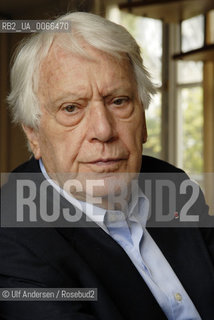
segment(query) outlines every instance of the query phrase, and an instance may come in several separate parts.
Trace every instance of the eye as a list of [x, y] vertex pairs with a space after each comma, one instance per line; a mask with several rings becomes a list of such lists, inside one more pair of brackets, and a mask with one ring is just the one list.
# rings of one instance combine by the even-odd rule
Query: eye
[[74, 113], [78, 111], [78, 106], [73, 104], [71, 104], [66, 106], [62, 109], [64, 110], [68, 113]]
[[70, 102], [66, 102], [60, 106], [56, 114], [56, 118], [57, 122], [64, 126], [73, 126], [78, 124], [84, 116], [84, 106], [80, 103], [74, 102], [76, 103]]
[[129, 98], [128, 100], [128, 97], [120, 97], [122, 98], [117, 98], [113, 100], [113, 104], [117, 105], [118, 106], [125, 104], [127, 101], [128, 103]]

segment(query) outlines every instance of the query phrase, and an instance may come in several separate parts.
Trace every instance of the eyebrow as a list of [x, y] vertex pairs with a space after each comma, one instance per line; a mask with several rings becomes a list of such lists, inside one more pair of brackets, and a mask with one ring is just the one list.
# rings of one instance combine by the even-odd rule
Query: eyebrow
[[64, 100], [84, 100], [87, 98], [83, 98], [79, 93], [70, 92], [70, 91], [68, 92], [64, 92], [54, 100], [51, 101], [51, 103], [55, 105], [59, 103]]
[[122, 87], [111, 88], [107, 89], [108, 92], [104, 95], [103, 96], [104, 98], [115, 94], [120, 94], [120, 92], [124, 91], [126, 93], [132, 90], [132, 86], [130, 85], [125, 85]]
[[[61, 101], [66, 100], [87, 100], [87, 97], [84, 97], [84, 94], [76, 93], [78, 92], [65, 91], [59, 96], [54, 100], [50, 102], [52, 103], [50, 104], [56, 105], [60, 103]], [[122, 91], [128, 92], [132, 89], [132, 85], [128, 83], [127, 84], [121, 87], [115, 87], [109, 88], [105, 91], [108, 91], [103, 95], [102, 96], [103, 98], [107, 98], [107, 97], [121, 92]], [[80, 91], [79, 89], [78, 91]]]

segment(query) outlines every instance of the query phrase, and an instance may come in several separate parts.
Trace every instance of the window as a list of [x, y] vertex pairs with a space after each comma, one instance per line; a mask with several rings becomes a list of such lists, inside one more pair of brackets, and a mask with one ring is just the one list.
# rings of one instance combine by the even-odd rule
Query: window
[[[141, 47], [145, 66], [147, 67], [152, 76], [153, 82], [158, 86], [158, 93], [153, 99], [148, 111], [146, 111], [148, 134], [148, 141], [144, 146], [144, 153], [153, 156], [160, 158], [163, 153], [165, 156], [165, 160], [171, 161], [176, 165], [183, 168], [189, 173], [193, 173], [197, 175], [198, 180], [201, 180], [200, 174], [203, 172], [203, 71], [203, 62], [185, 62], [181, 61], [173, 62], [172, 57], [173, 53], [180, 49], [184, 52], [192, 50], [201, 47], [204, 43], [204, 17], [201, 15], [184, 21], [179, 25], [174, 26], [165, 24], [160, 20], [137, 16], [119, 10], [115, 7], [109, 11], [108, 18], [126, 27], [135, 38]], [[164, 133], [165, 140], [162, 139]], [[167, 137], [170, 141], [165, 141]], [[161, 84], [164, 80], [164, 86]], [[162, 127], [164, 132], [160, 131]], [[162, 76], [162, 69], [164, 73]]]
[[204, 15], [200, 15], [186, 20], [181, 21], [181, 48], [182, 52], [184, 52], [199, 48], [203, 46], [204, 42]]
[[[194, 174], [197, 180], [201, 180], [200, 174], [203, 172], [203, 96], [203, 63], [199, 62], [187, 61], [189, 62], [177, 61], [177, 109], [181, 120], [178, 126], [178, 134], [180, 138], [178, 141], [178, 165], [180, 166], [189, 173]], [[181, 23], [181, 50], [184, 52], [199, 48], [204, 45], [204, 18], [202, 15], [186, 20]]]

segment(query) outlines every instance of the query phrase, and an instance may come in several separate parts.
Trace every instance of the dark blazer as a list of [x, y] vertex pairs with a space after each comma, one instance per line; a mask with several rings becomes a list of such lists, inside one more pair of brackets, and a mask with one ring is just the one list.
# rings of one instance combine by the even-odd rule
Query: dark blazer
[[[51, 320], [93, 320], [97, 319], [106, 320], [134, 320], [167, 319], [145, 283], [124, 251], [115, 241], [100, 228], [91, 227], [85, 228], [0, 228], [0, 287], [10, 287], [14, 288], [27, 287], [66, 288], [98, 288], [98, 300], [94, 301], [32, 302], [0, 302], [0, 319], [15, 320], [36, 320], [40, 319]], [[195, 305], [203, 320], [214, 320], [214, 234], [213, 229], [181, 228], [149, 228], [150, 233], [177, 275]], [[147, 172], [182, 172], [174, 167], [160, 160], [144, 156], [142, 171]], [[38, 161], [32, 159], [15, 170], [15, 172], [40, 172]], [[12, 211], [12, 199], [7, 206], [3, 205], [1, 210], [7, 210], [10, 215]], [[62, 199], [62, 207], [70, 205], [66, 200]], [[205, 212], [206, 208], [202, 198], [201, 210]], [[7, 185], [3, 189], [3, 194], [8, 194]], [[10, 193], [10, 199], [14, 197]]]

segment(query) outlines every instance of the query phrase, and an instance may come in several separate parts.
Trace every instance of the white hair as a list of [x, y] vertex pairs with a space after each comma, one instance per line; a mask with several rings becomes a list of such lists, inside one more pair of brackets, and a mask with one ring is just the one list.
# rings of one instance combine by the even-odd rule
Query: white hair
[[57, 21], [61, 21], [65, 20], [71, 22], [71, 31], [68, 33], [53, 33], [49, 32], [37, 33], [22, 41], [18, 48], [14, 59], [14, 63], [11, 70], [11, 91], [8, 97], [8, 102], [11, 109], [14, 121], [23, 124], [32, 128], [37, 128], [39, 123], [40, 114], [40, 104], [36, 94], [38, 89], [39, 79], [39, 73], [40, 65], [47, 55], [54, 40], [57, 39], [60, 45], [72, 52], [76, 52], [83, 55], [86, 54], [78, 42], [78, 39], [82, 39], [95, 48], [112, 55], [121, 60], [125, 53], [131, 62], [137, 84], [139, 97], [145, 109], [148, 107], [151, 97], [155, 92], [155, 90], [148, 73], [143, 65], [139, 47], [135, 40], [125, 28], [94, 14], [81, 12], [72, 12], [58, 18]]

